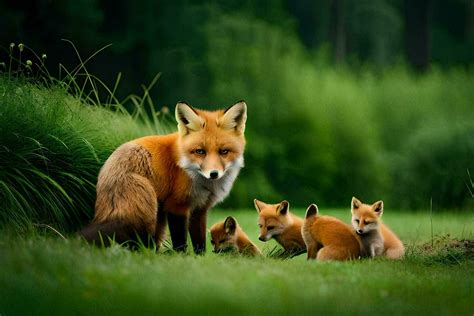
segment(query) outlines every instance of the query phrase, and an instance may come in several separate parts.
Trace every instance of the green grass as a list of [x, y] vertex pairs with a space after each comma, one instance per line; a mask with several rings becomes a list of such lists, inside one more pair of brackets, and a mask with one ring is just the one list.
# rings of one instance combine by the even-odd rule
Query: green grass
[[[120, 74], [113, 88], [107, 87], [101, 80], [88, 72], [86, 65], [93, 57], [108, 46], [104, 47], [86, 58], [82, 57], [71, 42], [67, 41], [75, 51], [80, 64], [70, 70], [60, 64], [58, 77], [52, 77], [44, 64], [45, 57], [40, 57], [26, 45], [10, 46], [10, 62], [18, 66], [13, 68], [9, 67], [7, 72], [0, 72], [0, 228], [5, 227], [19, 231], [27, 231], [36, 226], [50, 225], [63, 232], [75, 231], [92, 218], [95, 199], [95, 186], [99, 170], [112, 151], [125, 142], [145, 135], [162, 134], [170, 131], [170, 116], [166, 110], [156, 111], [148, 91], [157, 83], [159, 73], [148, 86], [143, 86], [143, 95], [130, 95], [123, 100], [118, 100], [115, 94], [120, 81]], [[36, 59], [26, 61], [21, 59], [21, 52], [26, 49]]]
[[[155, 120], [144, 120], [147, 97], [131, 96], [135, 109], [134, 114], [129, 114], [123, 109], [121, 104], [109, 104], [107, 108], [93, 104], [91, 100], [83, 96], [79, 98], [71, 95], [65, 82], [46, 88], [21, 77], [9, 78], [5, 75], [0, 75], [0, 226], [14, 226], [19, 230], [29, 229], [34, 224], [48, 224], [65, 231], [71, 231], [79, 227], [92, 216], [95, 194], [95, 184], [100, 167], [113, 150], [123, 143], [140, 136], [163, 133], [167, 125], [161, 124], [163, 115], [154, 116]], [[69, 83], [70, 89], [73, 84]]]
[[[429, 213], [392, 212], [386, 211], [386, 222], [398, 233], [410, 249], [403, 261], [389, 261], [384, 259], [323, 263], [306, 261], [304, 255], [293, 259], [253, 258], [214, 254], [209, 251], [203, 256], [157, 253], [150, 250], [132, 252], [116, 245], [106, 249], [92, 247], [72, 236], [65, 240], [57, 237], [38, 235], [21, 238], [2, 231], [0, 241], [0, 313], [5, 315], [30, 313], [41, 314], [141, 314], [145, 313], [180, 314], [298, 314], [302, 313], [353, 314], [407, 314], [470, 315], [474, 310], [474, 260], [464, 252], [446, 247], [445, 238], [436, 237], [434, 250], [423, 247], [421, 243], [430, 243], [430, 222]], [[433, 224], [436, 236], [449, 234], [453, 237], [472, 239], [472, 214], [434, 213]], [[256, 244], [267, 252], [275, 245], [257, 241], [256, 211], [250, 210], [211, 211], [208, 226], [230, 214], [234, 215]], [[347, 219], [349, 211], [321, 209], [326, 214], [331, 214]], [[300, 214], [304, 210], [295, 210]]]

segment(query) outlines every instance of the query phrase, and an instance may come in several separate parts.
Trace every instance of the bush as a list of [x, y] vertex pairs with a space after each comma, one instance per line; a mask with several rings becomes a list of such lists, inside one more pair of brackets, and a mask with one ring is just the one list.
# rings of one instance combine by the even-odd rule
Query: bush
[[394, 171], [394, 198], [398, 196], [405, 197], [398, 202], [404, 207], [419, 208], [428, 208], [430, 204], [430, 199], [433, 198], [433, 204], [438, 208], [466, 208], [474, 205], [467, 186], [468, 180], [467, 169], [473, 170], [474, 166], [474, 123], [472, 122], [456, 123], [447, 126], [439, 125], [427, 127], [418, 131], [403, 148], [399, 161]]
[[67, 94], [66, 89], [55, 86], [48, 89], [17, 79], [10, 80], [4, 76], [0, 77], [0, 163], [0, 226], [11, 224], [18, 228], [25, 228], [34, 223], [50, 224], [62, 230], [74, 230], [92, 217], [95, 198], [95, 184], [100, 167], [113, 150], [122, 143], [139, 136], [154, 133], [151, 128], [139, 123], [132, 116], [112, 112], [100, 107], [85, 104], [80, 100]]
[[[246, 20], [240, 17], [224, 16], [220, 21], [209, 26], [209, 33], [213, 35], [209, 50], [209, 64], [215, 79], [212, 95], [214, 99], [230, 101], [245, 97], [249, 105], [247, 138], [248, 146], [246, 157], [248, 173], [243, 172], [237, 183], [235, 192], [242, 192], [241, 186], [251, 186], [253, 190], [246, 191], [249, 195], [243, 196], [231, 195], [229, 204], [246, 205], [255, 197], [273, 201], [285, 198], [299, 206], [306, 206], [311, 202], [335, 205], [348, 204], [352, 195], [358, 192], [373, 196], [383, 187], [385, 179], [384, 171], [376, 153], [379, 149], [373, 124], [367, 124], [372, 120], [366, 97], [358, 89], [357, 81], [344, 71], [330, 71], [319, 68], [291, 33], [287, 33], [262, 21]], [[257, 187], [253, 184], [255, 178], [266, 179], [265, 186]], [[218, 34], [233, 34], [232, 39]]]
[[[251, 19], [237, 14], [223, 15], [207, 26], [208, 40], [207, 62], [213, 79], [209, 101], [218, 100], [229, 104], [243, 97], [249, 104], [247, 131], [248, 146], [246, 154], [247, 167], [242, 173], [226, 205], [245, 207], [249, 205], [254, 197], [275, 201], [285, 198], [302, 207], [314, 202], [332, 206], [348, 205], [351, 196], [356, 195], [367, 201], [386, 199], [391, 207], [427, 207], [426, 203], [415, 202], [419, 198], [429, 201], [425, 194], [415, 198], [412, 193], [423, 187], [437, 187], [438, 173], [450, 178], [451, 189], [443, 191], [434, 202], [439, 206], [461, 207], [469, 193], [461, 176], [451, 166], [457, 164], [464, 172], [471, 164], [466, 158], [474, 156], [469, 140], [454, 136], [451, 126], [456, 125], [457, 135], [462, 134], [467, 139], [470, 129], [465, 125], [454, 123], [474, 120], [474, 113], [471, 108], [474, 97], [474, 83], [472, 71], [459, 69], [441, 71], [436, 68], [424, 75], [415, 74], [403, 66], [396, 66], [379, 71], [368, 66], [359, 69], [327, 68], [324, 50], [313, 56], [305, 50], [292, 31], [284, 30], [262, 20]], [[420, 173], [415, 169], [407, 183], [401, 182], [399, 168], [410, 165], [413, 170], [421, 160], [414, 150], [419, 136], [427, 126], [437, 126], [431, 139], [447, 139], [440, 148], [448, 152], [456, 152], [461, 156], [450, 156], [450, 163], [437, 163], [436, 177], [416, 177]], [[426, 157], [425, 166], [440, 160], [441, 156]]]

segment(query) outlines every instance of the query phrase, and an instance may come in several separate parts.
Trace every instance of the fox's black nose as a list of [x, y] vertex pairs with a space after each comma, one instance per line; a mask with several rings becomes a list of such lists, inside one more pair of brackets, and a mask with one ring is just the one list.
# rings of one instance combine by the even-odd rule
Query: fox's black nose
[[265, 240], [264, 236], [260, 236], [257, 238], [261, 241], [265, 241]]
[[356, 231], [360, 234], [364, 233], [363, 232], [363, 231], [364, 230], [360, 229]]
[[218, 175], [218, 171], [214, 171], [216, 170], [210, 172], [210, 178], [213, 179], [217, 179]]

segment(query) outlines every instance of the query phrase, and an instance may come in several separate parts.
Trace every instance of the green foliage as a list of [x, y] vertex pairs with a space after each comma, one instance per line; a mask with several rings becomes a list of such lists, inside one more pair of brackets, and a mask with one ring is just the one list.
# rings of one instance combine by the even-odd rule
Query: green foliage
[[88, 105], [69, 95], [64, 88], [53, 86], [47, 89], [17, 78], [9, 80], [6, 76], [0, 76], [0, 87], [0, 149], [0, 225], [10, 224], [22, 229], [34, 223], [46, 223], [62, 230], [76, 229], [92, 216], [94, 207], [96, 178], [101, 165], [114, 149], [124, 142], [142, 135], [155, 133], [155, 129], [140, 123], [130, 115], [117, 113], [92, 105]]
[[[284, 0], [252, 1], [219, 0], [206, 2], [182, 0], [158, 2], [153, 0], [143, 0], [138, 3], [122, 0], [113, 1], [81, 0], [71, 2], [33, 0], [29, 2], [0, 2], [0, 11], [5, 13], [0, 23], [0, 43], [4, 45], [13, 42], [26, 42], [36, 51], [45, 50], [50, 57], [48, 62], [52, 69], [59, 63], [70, 65], [76, 63], [75, 56], [68, 53], [60, 39], [65, 38], [71, 40], [84, 51], [91, 52], [103, 45], [111, 43], [112, 47], [107, 53], [97, 58], [91, 65], [92, 72], [110, 84], [115, 78], [117, 72], [121, 71], [126, 75], [119, 96], [124, 97], [137, 90], [141, 82], [149, 82], [157, 72], [163, 72], [163, 81], [152, 93], [161, 106], [170, 106], [182, 99], [199, 104], [220, 104], [221, 100], [209, 100], [206, 96], [216, 78], [211, 77], [207, 63], [208, 41], [219, 38], [223, 32], [209, 34], [205, 30], [229, 14], [242, 17], [241, 21], [262, 21], [282, 30], [293, 30], [292, 38], [305, 44], [305, 49], [312, 52], [327, 50], [329, 64], [333, 64], [333, 57], [337, 39], [335, 28], [340, 27], [345, 54], [345, 63], [357, 67], [361, 62], [375, 64], [379, 66], [392, 66], [405, 58], [407, 26], [406, 21], [406, 8], [409, 3], [399, 0], [360, 1], [352, 0], [337, 1], [317, 0], [288, 1]], [[459, 0], [450, 2], [434, 0], [431, 7], [430, 22], [427, 26], [431, 40], [429, 44], [433, 62], [442, 66], [469, 65], [473, 60], [473, 6], [469, 1]], [[340, 20], [336, 18], [334, 8], [336, 4], [340, 5]], [[225, 37], [232, 39], [233, 33], [225, 33]]]
[[410, 139], [409, 143], [403, 147], [406, 156], [401, 157], [398, 164], [396, 164], [397, 175], [394, 179], [396, 191], [395, 196], [410, 196], [409, 199], [400, 200], [402, 206], [428, 206], [427, 202], [433, 197], [433, 202], [437, 207], [448, 208], [454, 205], [461, 208], [471, 206], [473, 201], [466, 186], [467, 182], [466, 170], [474, 167], [473, 155], [474, 151], [474, 125], [472, 121], [464, 124], [454, 123], [450, 126], [436, 126], [422, 129]]
[[[331, 69], [326, 67], [322, 56], [310, 57], [291, 34], [262, 21], [247, 20], [239, 15], [227, 15], [210, 25], [206, 32], [217, 36], [209, 42], [209, 64], [214, 81], [211, 97], [229, 104], [244, 95], [249, 106], [247, 136], [246, 169], [242, 173], [226, 205], [244, 207], [255, 197], [274, 201], [285, 198], [302, 207], [314, 201], [331, 205], [347, 205], [351, 196], [358, 195], [369, 201], [380, 199], [388, 200], [392, 206], [426, 207], [433, 193], [437, 207], [465, 207], [469, 196], [463, 180], [450, 166], [457, 165], [464, 171], [472, 165], [469, 160], [474, 154], [469, 137], [470, 130], [465, 122], [474, 120], [470, 100], [474, 99], [472, 74], [462, 70], [443, 72], [435, 70], [425, 76], [417, 76], [401, 66], [378, 72], [368, 67], [355, 72], [348, 69]], [[408, 148], [429, 125], [436, 133], [431, 139], [438, 140], [446, 139], [441, 151], [458, 153], [450, 155], [450, 164], [423, 163], [426, 176], [421, 176], [417, 167], [418, 156]], [[448, 138], [454, 125], [463, 136]], [[444, 157], [436, 158], [427, 150], [426, 160], [433, 162]], [[450, 188], [438, 195], [439, 182]], [[223, 34], [234, 34], [230, 38]]]
[[[232, 101], [244, 94], [249, 105], [248, 127], [248, 147], [246, 155], [247, 166], [255, 170], [248, 175], [244, 172], [235, 187], [252, 186], [251, 196], [238, 196], [239, 200], [248, 201], [255, 197], [263, 199], [287, 198], [301, 206], [313, 200], [329, 203], [344, 203], [341, 197], [351, 196], [351, 187], [335, 189], [340, 181], [352, 181], [352, 187], [370, 180], [374, 171], [378, 168], [375, 155], [369, 155], [377, 149], [374, 138], [370, 138], [371, 128], [350, 128], [350, 126], [364, 125], [364, 109], [366, 104], [356, 90], [355, 82], [346, 79], [344, 74], [317, 69], [298, 42], [286, 33], [264, 22], [242, 21], [242, 17], [224, 16], [210, 27], [209, 33], [221, 32], [234, 34], [232, 39], [221, 36], [211, 42], [209, 61], [214, 78], [223, 78], [214, 83], [213, 95], [215, 99]], [[252, 185], [257, 173], [263, 173], [275, 190], [269, 192], [267, 188]], [[363, 171], [358, 164], [374, 166], [372, 170]], [[347, 158], [352, 160], [351, 168], [345, 167]], [[341, 87], [339, 79], [346, 80], [346, 85]], [[278, 196], [268, 193], [277, 192]], [[359, 158], [367, 153], [364, 159]]]

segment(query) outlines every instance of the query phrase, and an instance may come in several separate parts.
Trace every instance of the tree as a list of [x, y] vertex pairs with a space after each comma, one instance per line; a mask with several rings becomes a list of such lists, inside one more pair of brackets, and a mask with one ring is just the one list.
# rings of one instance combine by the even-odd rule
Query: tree
[[405, 16], [405, 30], [406, 52], [409, 63], [417, 70], [424, 71], [429, 68], [430, 60], [430, 12], [432, 1], [430, 0], [418, 0], [420, 1], [405, 0], [404, 10]]
[[330, 29], [332, 42], [333, 44], [334, 58], [336, 63], [340, 63], [344, 62], [346, 55], [346, 29], [345, 6], [345, 0], [333, 0], [331, 3], [330, 13], [331, 11], [331, 24]]

